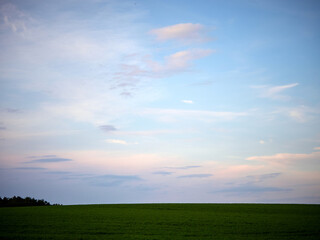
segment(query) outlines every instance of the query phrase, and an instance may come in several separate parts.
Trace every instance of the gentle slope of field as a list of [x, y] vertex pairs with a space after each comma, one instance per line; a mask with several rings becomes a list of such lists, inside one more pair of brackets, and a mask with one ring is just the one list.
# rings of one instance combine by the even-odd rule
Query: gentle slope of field
[[242, 239], [246, 240], [269, 239], [289, 240], [300, 239], [320, 239], [320, 205], [282, 205], [250, 204], [125, 204], [121, 205], [87, 205], [65, 206], [25, 207], [0, 208], [0, 239], [122, 239], [192, 239], [196, 240], [205, 239]]

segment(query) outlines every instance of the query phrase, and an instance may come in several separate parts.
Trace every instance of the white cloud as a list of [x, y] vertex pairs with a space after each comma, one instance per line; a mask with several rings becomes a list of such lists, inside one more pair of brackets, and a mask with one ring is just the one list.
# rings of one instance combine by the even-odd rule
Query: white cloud
[[279, 153], [274, 155], [256, 156], [249, 157], [245, 160], [259, 161], [266, 162], [275, 162], [282, 163], [284, 164], [298, 161], [315, 160], [319, 159], [320, 157], [320, 152], [314, 152], [305, 154], [296, 153], [298, 154], [286, 153]]
[[164, 76], [179, 72], [185, 71], [189, 69], [193, 61], [207, 56], [215, 52], [215, 50], [209, 49], [189, 49], [191, 50], [180, 51], [165, 57], [163, 63], [160, 63], [149, 59], [146, 63], [151, 75], [156, 76]]
[[251, 88], [259, 89], [261, 93], [260, 92], [260, 97], [265, 98], [267, 98], [279, 100], [284, 100], [288, 99], [288, 96], [282, 94], [282, 92], [288, 89], [292, 88], [298, 85], [298, 83], [292, 83], [292, 84], [277, 86], [254, 86]]
[[26, 37], [30, 37], [30, 33], [28, 27], [28, 26], [33, 24], [35, 21], [33, 18], [24, 12], [18, 9], [14, 4], [8, 3], [3, 5], [2, 5], [0, 9], [0, 15], [3, 20], [3, 23], [1, 20], [1, 26], [2, 24], [6, 27], [10, 29], [13, 33], [25, 38]]
[[217, 112], [213, 111], [191, 110], [169, 109], [163, 109], [149, 108], [151, 109], [146, 109], [140, 113], [144, 115], [156, 117], [158, 120], [168, 122], [176, 121], [179, 119], [189, 119], [205, 121], [209, 122], [214, 121], [226, 121], [235, 119], [235, 118], [247, 116], [249, 114], [246, 112]]
[[209, 55], [214, 52], [214, 50], [208, 49], [192, 49], [194, 50], [189, 50], [177, 52], [167, 57], [165, 67], [169, 70], [177, 70], [184, 69], [189, 66], [190, 62], [197, 59], [205, 57]]
[[185, 133], [191, 130], [188, 130], [190, 129], [181, 131], [175, 130], [171, 130], [161, 129], [159, 130], [154, 130], [136, 131], [119, 131], [115, 133], [116, 135], [123, 136], [152, 136], [159, 135], [174, 134], [178, 134]]
[[157, 40], [161, 41], [172, 40], [178, 40], [186, 42], [201, 42], [208, 41], [209, 39], [206, 35], [205, 31], [204, 26], [200, 24], [186, 23], [180, 23], [182, 24], [178, 24], [165, 27], [151, 30], [150, 33], [156, 36]]
[[192, 66], [194, 61], [198, 59], [206, 57], [215, 52], [215, 50], [209, 49], [190, 49], [188, 50], [180, 51], [164, 57], [162, 61], [156, 61], [150, 56], [144, 56], [136, 55], [131, 57], [131, 61], [127, 61], [120, 65], [120, 69], [116, 72], [113, 78], [114, 83], [112, 88], [116, 89], [118, 88], [123, 90], [123, 95], [131, 96], [130, 91], [136, 87], [142, 82], [147, 79], [154, 78], [159, 78], [171, 76], [178, 73], [182, 72], [189, 71]]
[[106, 142], [108, 143], [119, 144], [123, 145], [127, 145], [127, 142], [123, 140], [115, 139], [107, 139]]
[[265, 141], [264, 140], [260, 140], [259, 143], [261, 144], [265, 144]]
[[191, 100], [181, 100], [181, 102], [188, 104], [192, 104], [195, 103]]
[[303, 106], [299, 106], [290, 108], [279, 108], [276, 112], [275, 110], [274, 114], [279, 114], [284, 115], [290, 118], [295, 121], [302, 123], [307, 122], [310, 120], [311, 120], [317, 116], [315, 115], [319, 115], [320, 111], [318, 109], [301, 105]]

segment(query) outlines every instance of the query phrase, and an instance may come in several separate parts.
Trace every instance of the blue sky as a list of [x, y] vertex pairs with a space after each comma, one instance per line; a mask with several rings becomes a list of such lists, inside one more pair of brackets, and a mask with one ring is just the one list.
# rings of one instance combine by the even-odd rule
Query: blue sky
[[320, 7], [319, 1], [201, 1], [108, 1], [100, 0], [28, 1], [0, 1], [0, 152], [0, 196], [29, 196], [63, 204], [152, 202], [243, 202], [320, 203], [320, 117], [319, 77]]

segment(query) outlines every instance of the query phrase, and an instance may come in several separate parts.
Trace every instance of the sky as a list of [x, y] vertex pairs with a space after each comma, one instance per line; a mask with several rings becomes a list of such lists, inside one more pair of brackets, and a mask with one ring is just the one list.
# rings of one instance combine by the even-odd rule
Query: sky
[[309, 0], [228, 0], [171, 1], [125, 0], [65, 0], [49, 1], [27, 0], [0, 0], [0, 197], [27, 196], [62, 204], [198, 202], [203, 203], [320, 203], [320, 2]]

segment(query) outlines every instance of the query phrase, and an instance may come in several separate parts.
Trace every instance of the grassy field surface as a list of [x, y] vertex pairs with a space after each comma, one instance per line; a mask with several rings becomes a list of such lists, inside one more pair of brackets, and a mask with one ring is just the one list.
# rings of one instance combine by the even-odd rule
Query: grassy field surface
[[192, 239], [196, 240], [207, 239], [241, 239], [245, 240], [270, 239], [292, 240], [297, 239], [320, 239], [320, 205], [297, 205], [241, 204], [125, 204], [121, 205], [86, 205], [64, 206], [22, 207], [0, 208], [0, 239], [123, 239]]

